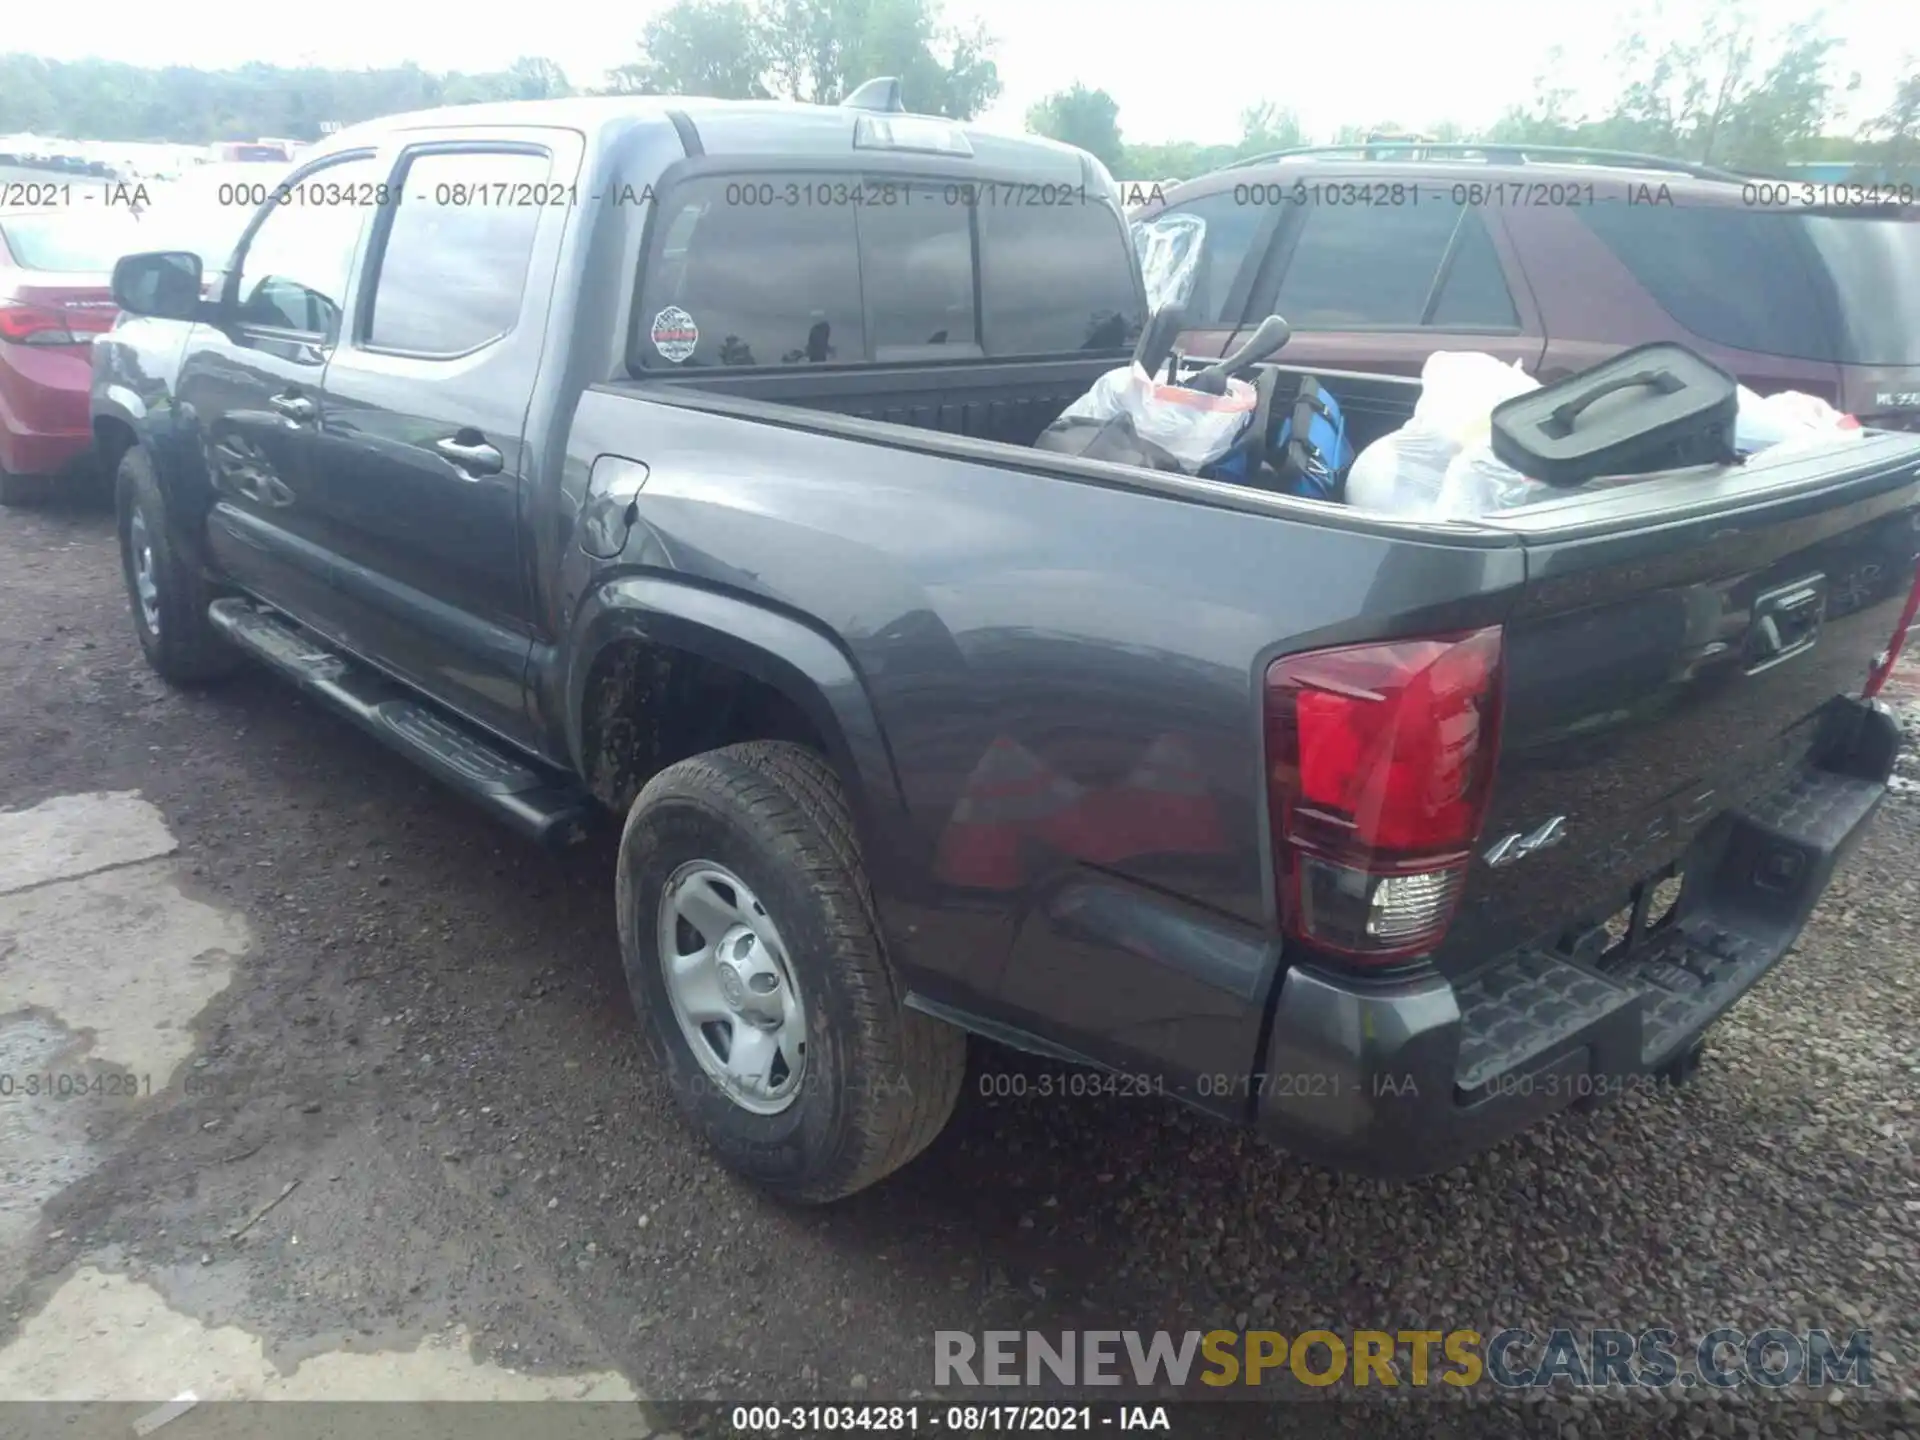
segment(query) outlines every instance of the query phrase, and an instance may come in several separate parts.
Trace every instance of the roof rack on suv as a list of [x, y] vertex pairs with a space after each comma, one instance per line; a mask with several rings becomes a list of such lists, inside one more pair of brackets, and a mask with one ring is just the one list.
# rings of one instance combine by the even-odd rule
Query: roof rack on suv
[[1251, 156], [1234, 162], [1226, 168], [1241, 168], [1287, 158], [1342, 158], [1377, 159], [1479, 158], [1493, 164], [1525, 164], [1531, 161], [1599, 164], [1676, 172], [1707, 179], [1739, 181], [1745, 178], [1736, 172], [1710, 165], [1628, 151], [1571, 146], [1538, 145], [1509, 142], [1434, 142], [1418, 136], [1379, 136], [1357, 143], [1295, 147]]

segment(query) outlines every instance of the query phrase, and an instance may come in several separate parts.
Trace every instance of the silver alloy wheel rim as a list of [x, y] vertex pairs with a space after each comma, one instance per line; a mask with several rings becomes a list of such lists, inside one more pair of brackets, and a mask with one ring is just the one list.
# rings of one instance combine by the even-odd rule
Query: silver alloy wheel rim
[[150, 634], [158, 638], [161, 623], [158, 590], [152, 546], [143, 512], [137, 506], [132, 512], [129, 525], [129, 546], [133, 563], [133, 578], [142, 618]]
[[656, 941], [669, 1002], [687, 1043], [705, 1073], [733, 1103], [756, 1115], [776, 1115], [792, 1105], [804, 1080], [807, 1058], [806, 1016], [783, 942], [766, 909], [736, 875], [714, 862], [696, 859], [678, 867], [662, 889]]

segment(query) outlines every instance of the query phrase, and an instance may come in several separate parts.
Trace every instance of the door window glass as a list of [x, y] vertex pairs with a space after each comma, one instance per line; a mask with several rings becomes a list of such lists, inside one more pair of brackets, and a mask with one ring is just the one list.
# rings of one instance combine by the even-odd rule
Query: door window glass
[[518, 321], [550, 167], [547, 155], [525, 153], [431, 152], [415, 156], [407, 166], [378, 266], [367, 344], [418, 355], [453, 356], [467, 353], [507, 334]]
[[373, 207], [339, 201], [338, 194], [367, 195], [385, 178], [386, 166], [372, 157], [356, 157], [303, 175], [270, 210], [247, 244], [238, 276], [238, 316], [242, 323], [318, 336], [329, 343], [336, 339], [357, 242]]

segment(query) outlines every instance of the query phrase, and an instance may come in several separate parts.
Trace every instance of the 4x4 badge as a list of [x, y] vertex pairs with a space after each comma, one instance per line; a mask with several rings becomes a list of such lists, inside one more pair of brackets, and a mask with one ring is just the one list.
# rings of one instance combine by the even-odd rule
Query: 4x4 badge
[[1537, 851], [1557, 845], [1565, 838], [1566, 826], [1565, 816], [1555, 816], [1531, 832], [1517, 832], [1500, 840], [1485, 853], [1485, 861], [1494, 868], [1503, 868]]

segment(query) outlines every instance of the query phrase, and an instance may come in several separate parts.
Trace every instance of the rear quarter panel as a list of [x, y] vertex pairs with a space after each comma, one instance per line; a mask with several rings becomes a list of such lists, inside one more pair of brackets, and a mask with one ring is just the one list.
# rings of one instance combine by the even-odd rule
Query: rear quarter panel
[[1259, 697], [1266, 662], [1285, 649], [1491, 623], [1513, 602], [1523, 574], [1517, 545], [1426, 542], [1306, 503], [1245, 498], [1241, 510], [1016, 467], [1018, 458], [986, 464], [927, 447], [857, 441], [832, 429], [863, 422], [759, 423], [611, 388], [587, 395], [575, 434], [621, 434], [650, 472], [625, 553], [593, 583], [639, 573], [728, 594], [810, 622], [842, 648], [877, 714], [897, 779], [898, 796], [865, 796], [867, 856], [892, 953], [915, 993], [956, 1009], [994, 1015], [1082, 1055], [1163, 1073], [1250, 1067], [1279, 951], [1272, 934]]

